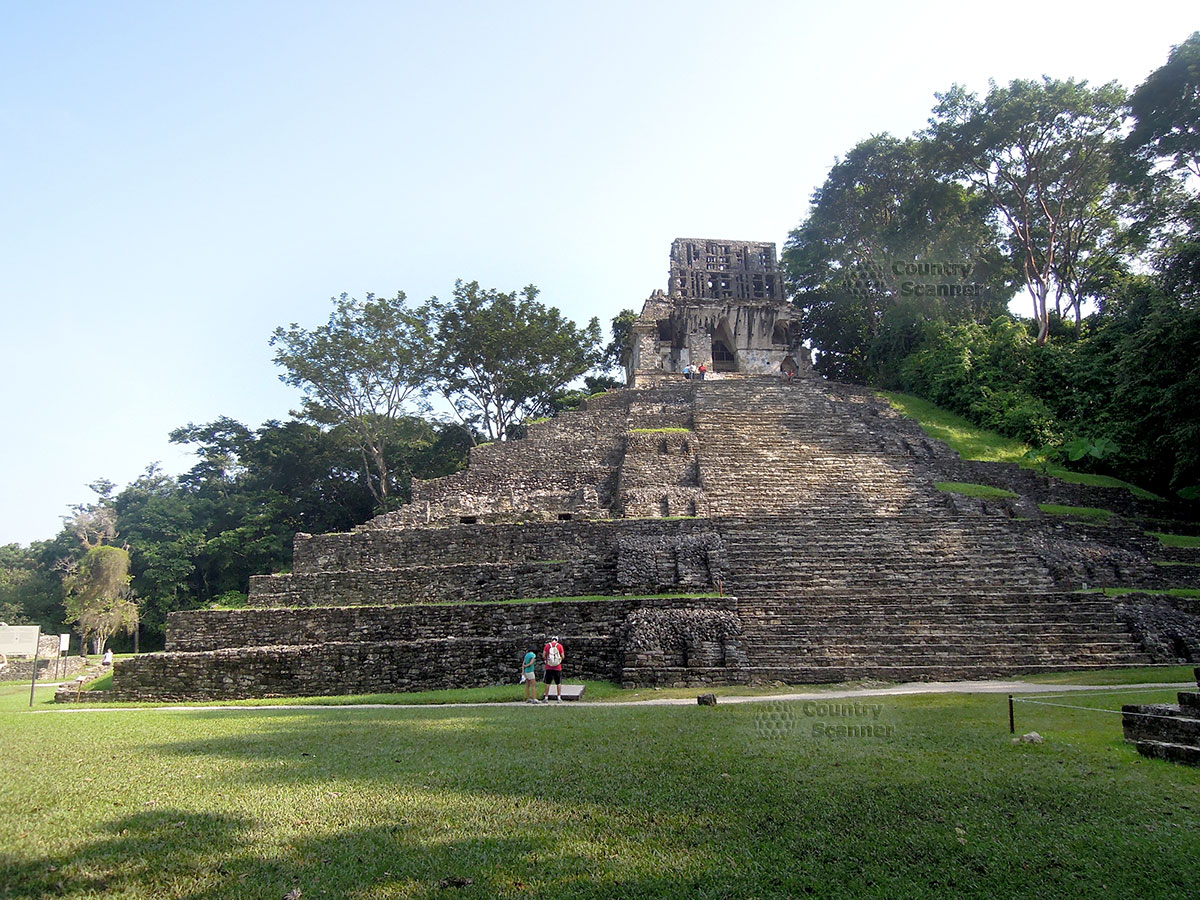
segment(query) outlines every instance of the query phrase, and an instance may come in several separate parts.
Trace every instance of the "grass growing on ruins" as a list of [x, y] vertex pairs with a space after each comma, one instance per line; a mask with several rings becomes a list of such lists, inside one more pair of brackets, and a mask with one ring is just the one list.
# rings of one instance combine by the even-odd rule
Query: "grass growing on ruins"
[[1017, 498], [1019, 495], [1009, 490], [988, 485], [958, 482], [935, 482], [935, 487], [940, 491], [961, 494], [967, 496], [982, 498]]
[[[1033, 467], [1026, 456], [1031, 447], [1027, 444], [980, 427], [962, 417], [941, 408], [921, 398], [897, 392], [881, 392], [879, 394], [901, 413], [917, 420], [924, 431], [933, 438], [944, 441], [964, 459], [994, 462], [1016, 463], [1027, 468]], [[1162, 496], [1110, 476], [1072, 471], [1060, 465], [1051, 463], [1046, 468], [1046, 474], [1067, 482], [1102, 487], [1119, 487], [1127, 489], [1143, 499], [1162, 500]]]
[[671, 427], [637, 428], [629, 429], [629, 433], [690, 433], [692, 429], [685, 427], [673, 426]]
[[[777, 701], [698, 707], [529, 706], [419, 709], [50, 712], [0, 711], [6, 751], [0, 757], [0, 898], [261, 898], [596, 897], [1080, 897], [1183, 897], [1193, 887], [1200, 844], [1200, 770], [1142, 758], [1121, 741], [1120, 716], [1021, 704], [1017, 728], [1044, 734], [1045, 744], [1011, 744], [1004, 696], [927, 695], [862, 701], [859, 706]], [[1140, 692], [1133, 702], [1167, 701], [1172, 692]], [[1123, 700], [1108, 694], [1079, 704], [1117, 707]]]
[[897, 411], [917, 420], [924, 431], [932, 437], [945, 442], [965, 459], [996, 462], [1021, 463], [1029, 447], [1024, 443], [978, 426], [959, 416], [916, 396], [895, 392], [879, 392]]
[[1066, 517], [1071, 519], [1084, 521], [1094, 524], [1102, 524], [1107, 522], [1113, 514], [1110, 510], [1091, 507], [1081, 507], [1052, 504], [1039, 504], [1039, 509], [1048, 514]]
[[1150, 536], [1158, 538], [1161, 543], [1164, 547], [1175, 548], [1200, 548], [1200, 535], [1183, 535], [1149, 531], [1145, 532]]
[[1090, 589], [1086, 591], [1081, 591], [1077, 593], [1094, 593], [1099, 592], [1109, 596], [1120, 596], [1128, 594], [1136, 594], [1167, 595], [1183, 597], [1200, 597], [1200, 589], [1185, 588], [1154, 589], [1105, 587], [1097, 589]]
[[723, 595], [713, 592], [686, 592], [680, 593], [621, 595], [590, 595], [518, 598], [490, 601], [470, 601], [470, 605], [498, 605], [536, 603], [582, 602], [610, 601], [614, 599], [620, 599], [624, 596], [635, 596], [640, 599], [703, 599], [719, 597]]
[[84, 689], [90, 691], [110, 690], [113, 685], [113, 673], [109, 672], [104, 675], [87, 684]]

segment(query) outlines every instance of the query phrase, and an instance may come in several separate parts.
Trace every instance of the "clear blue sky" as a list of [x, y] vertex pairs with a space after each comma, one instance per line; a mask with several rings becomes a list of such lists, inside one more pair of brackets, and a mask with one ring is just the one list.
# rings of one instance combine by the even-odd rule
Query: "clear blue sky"
[[908, 134], [924, 125], [937, 90], [1046, 74], [1135, 86], [1200, 24], [1193, 1], [1124, 6], [1119, 16], [1057, 4], [717, 2], [253, 2], [73, 2], [0, 0], [0, 277], [4, 294], [0, 342], [4, 435], [0, 448], [0, 543], [51, 538], [69, 504], [93, 499], [85, 484], [104, 477], [124, 485], [157, 460], [171, 473], [188, 467], [188, 457], [166, 439], [171, 428], [228, 415], [254, 427], [297, 406], [297, 393], [279, 383], [267, 341], [275, 325], [322, 323], [335, 293], [448, 294], [457, 276], [509, 291], [531, 282], [576, 321], [609, 318], [666, 285], [668, 248], [675, 236], [784, 241], [837, 156], [872, 133]]

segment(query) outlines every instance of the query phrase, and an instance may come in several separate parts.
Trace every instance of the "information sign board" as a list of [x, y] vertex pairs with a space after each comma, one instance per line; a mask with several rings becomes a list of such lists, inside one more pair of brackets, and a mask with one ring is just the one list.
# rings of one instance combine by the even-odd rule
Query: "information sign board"
[[40, 626], [18, 626], [0, 625], [0, 652], [8, 656], [36, 656], [38, 649], [38, 641], [40, 633]]

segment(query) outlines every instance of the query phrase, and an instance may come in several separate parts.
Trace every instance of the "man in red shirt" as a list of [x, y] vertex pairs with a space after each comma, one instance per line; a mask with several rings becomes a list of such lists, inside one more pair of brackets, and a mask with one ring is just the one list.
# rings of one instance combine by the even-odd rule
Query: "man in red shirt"
[[549, 701], [550, 687], [552, 683], [557, 685], [556, 694], [556, 702], [562, 702], [561, 691], [562, 661], [565, 656], [565, 650], [556, 636], [551, 636], [543, 649], [544, 673], [544, 680], [546, 687], [545, 701]]

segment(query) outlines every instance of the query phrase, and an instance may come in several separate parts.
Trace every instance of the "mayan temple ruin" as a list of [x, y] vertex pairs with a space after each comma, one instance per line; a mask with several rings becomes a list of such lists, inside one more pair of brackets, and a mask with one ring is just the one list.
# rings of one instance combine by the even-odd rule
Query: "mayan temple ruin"
[[[248, 609], [172, 613], [166, 651], [118, 662], [113, 695], [124, 698], [190, 699], [396, 691], [514, 682], [521, 654], [556, 633], [568, 649], [567, 676], [645, 685], [967, 678], [1200, 658], [1196, 609], [1148, 593], [1107, 596], [1098, 588], [1200, 584], [1196, 560], [1160, 546], [1141, 526], [1160, 511], [1124, 490], [1065, 484], [1012, 465], [964, 461], [868, 389], [823, 380], [798, 338], [797, 309], [785, 302], [773, 243], [677, 239], [671, 248], [668, 290], [652, 293], [634, 327], [628, 387], [591, 397], [581, 409], [529, 426], [527, 437], [473, 448], [467, 469], [446, 478], [414, 483], [411, 502], [346, 534], [296, 535], [293, 572], [253, 578]], [[1116, 510], [1108, 525], [1072, 523], [1039, 510], [1046, 503]], [[1006, 488], [1014, 497], [982, 500], [943, 489], [962, 482]], [[705, 365], [703, 381], [684, 378], [684, 367]]]

